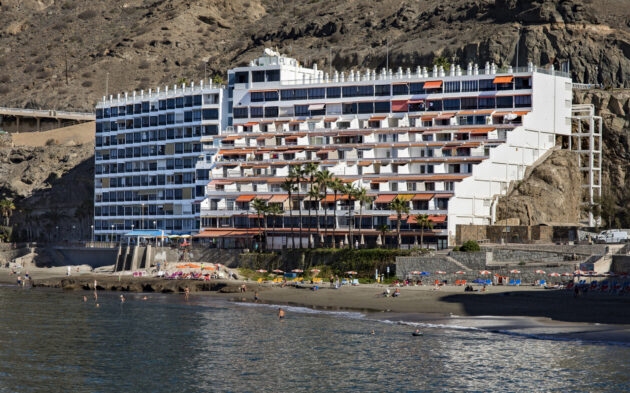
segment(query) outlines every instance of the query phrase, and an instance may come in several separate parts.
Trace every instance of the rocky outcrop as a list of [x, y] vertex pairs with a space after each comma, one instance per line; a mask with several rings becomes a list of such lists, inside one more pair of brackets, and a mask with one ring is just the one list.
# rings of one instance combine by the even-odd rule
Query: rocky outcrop
[[546, 223], [577, 223], [581, 213], [581, 180], [576, 153], [566, 150], [556, 150], [537, 166], [520, 182], [515, 185], [508, 195], [499, 199], [497, 206], [497, 220], [519, 218], [521, 225], [534, 225]]

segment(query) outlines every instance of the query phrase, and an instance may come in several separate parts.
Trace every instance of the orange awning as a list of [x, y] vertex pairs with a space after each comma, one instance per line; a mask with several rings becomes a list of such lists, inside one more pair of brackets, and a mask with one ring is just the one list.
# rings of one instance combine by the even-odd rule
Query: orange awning
[[399, 199], [405, 201], [409, 201], [413, 199], [414, 198], [414, 194], [400, 194], [396, 197]]
[[447, 217], [446, 215], [430, 215], [429, 218], [430, 219], [432, 223], [443, 223], [446, 221]]
[[369, 119], [371, 121], [381, 121], [387, 118], [385, 117], [387, 116], [374, 116]]
[[427, 201], [431, 200], [434, 196], [434, 194], [415, 194], [415, 195], [412, 200], [413, 201]]
[[470, 135], [484, 135], [495, 130], [494, 128], [485, 128], [483, 129], [478, 129], [470, 130]]
[[223, 142], [227, 141], [231, 141], [244, 138], [242, 136], [238, 136], [234, 135], [235, 136], [229, 136], [225, 138], [222, 140]]
[[392, 112], [407, 112], [408, 110], [408, 104], [407, 100], [393, 100], [391, 103], [391, 108]]
[[498, 76], [494, 78], [493, 83], [496, 84], [511, 83], [513, 79], [513, 76], [509, 75], [511, 76]]
[[437, 194], [436, 193], [435, 198], [449, 198], [453, 196], [453, 194]]
[[269, 199], [268, 203], [281, 203], [287, 200], [288, 199], [288, 195], [274, 195]]
[[389, 195], [379, 195], [374, 202], [375, 203], [389, 203], [393, 201], [397, 196], [396, 194], [390, 195], [392, 194], [387, 194]]
[[338, 118], [336, 117], [327, 117], [329, 118], [325, 118], [324, 121], [328, 122], [332, 122], [337, 121]]
[[236, 202], [249, 202], [256, 198], [256, 195], [240, 195], [237, 199], [236, 197]]
[[[332, 195], [327, 195], [324, 199], [323, 197], [322, 202], [328, 203], [333, 202], [335, 202], [335, 196], [334, 194]], [[345, 195], [338, 195], [336, 196], [336, 200], [348, 199], [349, 198], [347, 194]]]
[[372, 162], [368, 161], [361, 161], [357, 164], [360, 166], [368, 166], [372, 164]]
[[442, 84], [442, 83], [441, 79], [440, 81], [431, 81], [425, 82], [423, 88], [426, 89], [436, 89], [441, 88]]
[[256, 122], [251, 122], [244, 124], [244, 126], [253, 126], [259, 124]]

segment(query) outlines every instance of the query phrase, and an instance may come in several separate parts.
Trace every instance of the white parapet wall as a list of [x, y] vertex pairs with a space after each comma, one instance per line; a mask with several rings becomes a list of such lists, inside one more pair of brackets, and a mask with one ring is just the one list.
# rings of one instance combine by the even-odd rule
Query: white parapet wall
[[523, 125], [507, 133], [505, 142], [490, 150], [489, 158], [474, 167], [471, 176], [456, 184], [454, 196], [449, 200], [448, 225], [449, 245], [454, 244], [457, 224], [477, 224], [481, 225], [494, 224], [494, 213], [498, 197], [507, 193], [510, 182], [522, 180], [528, 167], [556, 145], [556, 135], [569, 135], [571, 131], [571, 107], [572, 93], [570, 78], [539, 73], [534, 73], [533, 84], [532, 111], [523, 117]]

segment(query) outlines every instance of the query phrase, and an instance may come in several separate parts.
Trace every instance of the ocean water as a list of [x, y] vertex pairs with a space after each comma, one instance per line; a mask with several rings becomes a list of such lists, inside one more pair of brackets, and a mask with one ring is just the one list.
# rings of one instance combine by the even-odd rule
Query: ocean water
[[[149, 294], [149, 301], [141, 301], [141, 294], [126, 294], [128, 301], [121, 305], [117, 293], [99, 293], [99, 309], [89, 293], [47, 290], [23, 290], [0, 286], [0, 392], [308, 392], [323, 391], [377, 392], [384, 391], [422, 392], [439, 391], [566, 392], [570, 391], [613, 392], [630, 391], [630, 347], [621, 344], [542, 339], [525, 335], [513, 335], [473, 328], [460, 328], [423, 324], [424, 337], [411, 337], [415, 326], [379, 320], [376, 316], [357, 313], [331, 312], [289, 307], [285, 321], [278, 321], [276, 306], [235, 303], [202, 295], [185, 302], [182, 296]], [[85, 293], [90, 299], [86, 304], [81, 299]]]

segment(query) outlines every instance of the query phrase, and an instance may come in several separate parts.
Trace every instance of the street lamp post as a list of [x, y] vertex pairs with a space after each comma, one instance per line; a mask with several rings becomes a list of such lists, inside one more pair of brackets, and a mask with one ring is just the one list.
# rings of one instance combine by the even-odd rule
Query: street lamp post
[[74, 238], [75, 234], [76, 227], [74, 224], [72, 227], [72, 235]]
[[59, 242], [59, 226], [56, 226], [56, 241]]
[[142, 203], [141, 206], [141, 230], [144, 229], [144, 203]]
[[113, 223], [111, 226], [111, 232], [112, 230], [110, 240], [112, 242], [114, 242], [114, 229], [115, 225]]
[[[157, 230], [157, 221], [154, 220], [153, 223], [153, 229], [156, 230]], [[155, 236], [155, 247], [157, 247], [157, 236]]]
[[91, 227], [92, 237], [92, 247], [94, 247], [94, 226], [92, 223]]
[[[134, 227], [134, 224], [131, 224], [131, 229], [133, 234]], [[129, 245], [129, 244], [131, 236], [128, 238], [128, 247]]]

